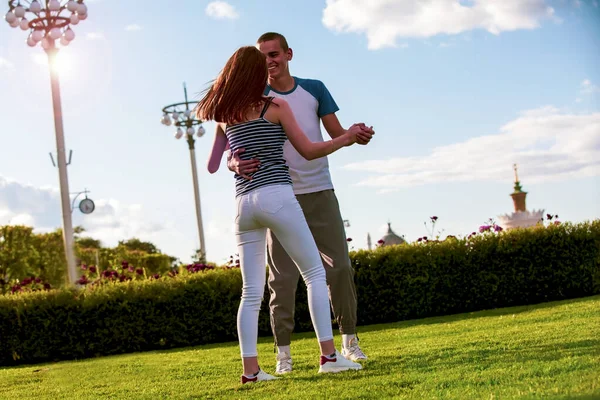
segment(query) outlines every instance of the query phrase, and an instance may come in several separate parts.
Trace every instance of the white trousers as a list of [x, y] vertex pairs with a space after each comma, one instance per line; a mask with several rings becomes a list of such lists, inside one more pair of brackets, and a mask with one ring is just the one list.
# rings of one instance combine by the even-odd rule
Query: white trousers
[[308, 303], [312, 322], [319, 342], [333, 339], [329, 301], [325, 270], [320, 255], [301, 208], [293, 192], [291, 185], [282, 184], [261, 187], [237, 198], [236, 235], [243, 283], [241, 303], [238, 310], [237, 325], [241, 357], [257, 357], [258, 319], [266, 281], [266, 230], [270, 228], [297, 266], [306, 285], [308, 293]]

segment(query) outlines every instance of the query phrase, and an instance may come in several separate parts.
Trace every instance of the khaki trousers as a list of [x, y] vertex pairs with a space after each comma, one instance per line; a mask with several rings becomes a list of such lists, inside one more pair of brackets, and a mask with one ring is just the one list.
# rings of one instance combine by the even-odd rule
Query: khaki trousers
[[[319, 192], [296, 195], [322, 258], [326, 273], [326, 277], [333, 313], [342, 334], [355, 334], [357, 318], [357, 298], [354, 280], [354, 270], [351, 265], [348, 253], [348, 247], [342, 218], [340, 212], [338, 200], [333, 190], [327, 190]], [[299, 278], [299, 270], [270, 229], [267, 233], [267, 258], [269, 267], [270, 315], [272, 329], [276, 346], [288, 346], [291, 341], [291, 334], [294, 328], [294, 315], [296, 291]]]

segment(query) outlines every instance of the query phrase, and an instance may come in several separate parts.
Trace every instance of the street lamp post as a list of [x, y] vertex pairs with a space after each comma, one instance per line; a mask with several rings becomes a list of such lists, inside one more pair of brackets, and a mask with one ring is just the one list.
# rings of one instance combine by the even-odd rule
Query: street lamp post
[[[161, 123], [167, 126], [173, 125], [177, 127], [175, 138], [180, 139], [185, 134], [187, 141], [190, 155], [195, 202], [197, 221], [201, 255], [206, 259], [206, 251], [201, 210], [201, 206], [196, 163], [194, 142], [195, 144], [194, 134], [201, 138], [205, 133], [205, 129], [201, 125], [203, 121], [196, 119], [192, 113], [192, 109], [199, 102], [193, 101], [188, 101], [187, 90], [185, 83], [183, 83], [184, 89], [185, 102], [177, 103], [166, 106], [162, 109], [163, 115]], [[194, 126], [198, 126], [197, 131]]]
[[59, 48], [55, 42], [60, 39], [59, 43], [63, 46], [67, 46], [76, 36], [70, 25], [75, 25], [87, 18], [87, 7], [82, 0], [73, 1], [45, 0], [8, 0], [9, 10], [5, 16], [5, 20], [13, 28], [19, 27], [24, 31], [30, 30], [26, 43], [31, 47], [35, 47], [39, 42], [47, 54], [49, 64], [54, 117], [61, 201], [63, 224], [63, 236], [69, 281], [73, 285], [77, 279], [76, 263], [75, 259], [72, 218], [68, 180], [66, 156], [60, 92], [59, 78], [56, 66], [56, 59]]

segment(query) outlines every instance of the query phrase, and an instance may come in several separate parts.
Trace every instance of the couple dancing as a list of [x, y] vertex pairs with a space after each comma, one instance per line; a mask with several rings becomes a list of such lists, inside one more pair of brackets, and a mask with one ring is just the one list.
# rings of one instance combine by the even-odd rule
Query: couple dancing
[[[198, 118], [217, 122], [216, 135], [208, 164], [211, 174], [217, 171], [224, 152], [229, 148], [228, 167], [235, 173], [237, 209], [235, 223], [243, 283], [242, 296], [237, 318], [237, 325], [243, 368], [242, 383], [277, 379], [260, 369], [257, 356], [258, 319], [265, 283], [265, 257], [269, 267], [270, 313], [272, 328], [278, 351], [276, 374], [291, 372], [293, 367], [290, 348], [294, 319], [295, 293], [300, 275], [307, 286], [309, 310], [321, 351], [319, 373], [326, 373], [362, 368], [356, 361], [367, 359], [358, 345], [356, 334], [356, 294], [343, 223], [328, 168], [327, 155], [353, 143], [367, 144], [375, 132], [361, 122], [344, 130], [335, 114], [339, 108], [321, 81], [291, 77], [288, 64], [293, 55], [284, 36], [271, 32], [259, 37], [256, 47], [242, 47], [233, 54], [196, 108]], [[335, 348], [330, 316], [330, 297], [332, 308], [343, 338], [341, 354]], [[320, 129], [320, 121], [333, 139], [324, 141]]]

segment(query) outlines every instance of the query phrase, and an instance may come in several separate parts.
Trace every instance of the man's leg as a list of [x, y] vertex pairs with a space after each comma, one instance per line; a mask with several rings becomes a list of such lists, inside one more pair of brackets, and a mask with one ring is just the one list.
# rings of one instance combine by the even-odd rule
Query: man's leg
[[269, 276], [268, 285], [270, 293], [270, 316], [271, 324], [276, 346], [286, 348], [288, 354], [291, 341], [291, 335], [294, 328], [294, 321], [295, 299], [298, 282], [300, 274], [295, 264], [286, 252], [283, 247], [272, 232], [268, 229], [267, 236], [267, 260], [269, 268]]
[[357, 319], [357, 297], [354, 279], [354, 270], [350, 262], [345, 231], [337, 198], [333, 190], [324, 191], [297, 196], [325, 265], [327, 280], [333, 312], [343, 338], [343, 347], [345, 351], [352, 347], [355, 351], [351, 358], [354, 360], [366, 358], [358, 346], [355, 338]]

